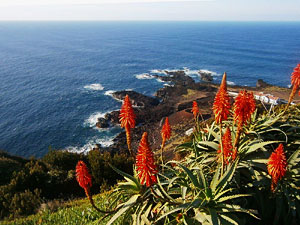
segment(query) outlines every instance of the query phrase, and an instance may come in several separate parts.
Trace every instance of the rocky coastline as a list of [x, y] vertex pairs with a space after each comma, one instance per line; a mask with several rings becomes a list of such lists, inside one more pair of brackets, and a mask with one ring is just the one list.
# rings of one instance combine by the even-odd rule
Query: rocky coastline
[[[179, 138], [184, 136], [185, 132], [194, 126], [191, 110], [193, 101], [197, 102], [204, 119], [209, 119], [212, 115], [212, 106], [215, 95], [218, 89], [218, 84], [212, 83], [212, 75], [208, 73], [199, 72], [199, 76], [202, 82], [197, 82], [183, 71], [180, 70], [176, 71], [164, 71], [165, 75], [151, 75], [155, 78], [171, 84], [156, 91], [154, 96], [146, 96], [138, 92], [125, 90], [114, 92], [111, 96], [117, 100], [122, 101], [126, 95], [129, 95], [136, 115], [136, 127], [132, 132], [132, 145], [133, 149], [137, 149], [141, 136], [144, 131], [148, 132], [150, 142], [153, 150], [159, 149], [161, 141], [160, 130], [164, 120], [168, 115], [172, 130], [172, 137], [169, 143]], [[94, 147], [102, 151], [106, 151], [117, 152], [122, 151], [127, 152], [125, 131], [121, 131], [113, 140], [113, 144], [108, 147], [103, 147], [100, 142]], [[119, 110], [105, 114], [104, 118], [99, 118], [96, 126], [100, 128], [106, 128], [111, 126], [115, 126], [119, 124]], [[229, 91], [237, 91], [244, 89], [254, 91], [263, 91], [275, 87], [261, 80], [257, 80], [257, 87], [232, 86], [228, 86]], [[285, 93], [289, 93], [289, 88], [278, 88]]]

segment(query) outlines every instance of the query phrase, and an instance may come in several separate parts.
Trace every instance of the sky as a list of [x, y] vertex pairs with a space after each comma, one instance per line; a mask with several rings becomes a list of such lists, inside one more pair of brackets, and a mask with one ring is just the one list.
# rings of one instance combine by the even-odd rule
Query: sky
[[300, 21], [300, 0], [0, 0], [0, 20], [68, 20], [115, 20], [162, 21]]

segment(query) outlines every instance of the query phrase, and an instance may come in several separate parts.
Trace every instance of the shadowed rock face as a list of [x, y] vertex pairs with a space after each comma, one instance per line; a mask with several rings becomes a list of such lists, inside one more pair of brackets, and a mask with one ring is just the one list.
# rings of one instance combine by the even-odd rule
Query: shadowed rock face
[[203, 72], [199, 71], [198, 73], [200, 74], [200, 77], [202, 81], [208, 82], [212, 82], [213, 80], [212, 74], [208, 72]]
[[271, 86], [271, 85], [261, 79], [258, 79], [256, 85], [257, 88], [263, 88]]
[[159, 79], [165, 82], [171, 82], [175, 85], [179, 85], [184, 86], [191, 85], [195, 84], [195, 82], [191, 77], [186, 75], [184, 71], [169, 71], [165, 70], [164, 72], [168, 75], [165, 76], [155, 75], [152, 76]]
[[[171, 72], [165, 71], [167, 75], [163, 76], [157, 75], [152, 75], [155, 77], [165, 81], [171, 82], [174, 86], [166, 86], [160, 89], [155, 93], [155, 97], [146, 96], [134, 91], [119, 91], [114, 93], [113, 97], [119, 100], [123, 100], [127, 94], [128, 94], [132, 102], [136, 116], [136, 127], [132, 133], [132, 148], [137, 149], [141, 137], [144, 131], [147, 131], [149, 136], [149, 141], [155, 148], [159, 148], [161, 143], [160, 136], [160, 132], [161, 128], [160, 123], [162, 119], [168, 116], [172, 117], [172, 120], [182, 124], [182, 120], [178, 116], [186, 115], [185, 116], [187, 120], [194, 118], [190, 110], [192, 106], [192, 99], [194, 98], [202, 109], [207, 108], [211, 108], [211, 102], [213, 102], [215, 91], [218, 89], [209, 84], [197, 83], [190, 77], [186, 75], [184, 71], [179, 71]], [[114, 144], [106, 149], [113, 152], [120, 151], [128, 152], [127, 151], [126, 137], [125, 132], [122, 132], [113, 140]], [[105, 115], [105, 119], [108, 124], [119, 124], [119, 111], [114, 111]], [[205, 97], [193, 96], [187, 101], [186, 99], [182, 100], [182, 96], [188, 94], [188, 90], [194, 90], [203, 92]], [[208, 116], [205, 118], [209, 118], [209, 114]]]
[[98, 118], [98, 122], [96, 124], [97, 127], [100, 128], [108, 128], [109, 126], [109, 125], [108, 121], [104, 118]]
[[129, 96], [132, 102], [132, 105], [135, 107], [140, 107], [145, 108], [158, 105], [159, 104], [159, 100], [157, 98], [146, 96], [137, 92], [133, 91], [129, 91], [123, 90], [125, 91], [118, 91], [113, 93], [113, 97], [119, 100], [123, 100], [127, 94]]

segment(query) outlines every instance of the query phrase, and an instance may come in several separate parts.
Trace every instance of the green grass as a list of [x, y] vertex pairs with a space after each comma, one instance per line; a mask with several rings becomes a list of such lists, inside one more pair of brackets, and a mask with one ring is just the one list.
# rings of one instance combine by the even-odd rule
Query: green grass
[[[79, 199], [81, 200], [76, 200], [63, 203], [57, 211], [53, 212], [46, 210], [30, 216], [18, 219], [8, 221], [8, 220], [4, 221], [0, 221], [0, 225], [34, 225], [38, 224], [57, 225], [69, 225], [102, 224], [106, 224], [110, 218], [109, 216], [103, 219], [105, 215], [98, 212], [92, 207], [87, 199]], [[110, 193], [108, 192], [104, 193], [93, 196], [96, 205], [100, 208], [105, 208], [107, 203], [106, 200], [106, 196]], [[123, 224], [119, 219], [115, 224]]]

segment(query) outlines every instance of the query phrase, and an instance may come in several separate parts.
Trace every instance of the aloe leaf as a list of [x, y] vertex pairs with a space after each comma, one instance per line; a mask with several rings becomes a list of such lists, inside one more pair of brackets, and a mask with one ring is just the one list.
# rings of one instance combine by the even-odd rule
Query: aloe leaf
[[300, 148], [294, 152], [289, 158], [287, 161], [287, 162], [289, 166], [293, 166], [297, 163], [298, 159], [299, 161], [298, 156], [300, 152]]
[[208, 209], [211, 217], [212, 223], [214, 225], [219, 225], [219, 220], [218, 215], [215, 209], [210, 208]]
[[238, 194], [236, 195], [232, 195], [223, 197], [218, 200], [219, 203], [220, 201], [220, 203], [225, 201], [234, 199], [242, 197], [248, 197], [252, 195], [248, 194]]
[[261, 149], [265, 146], [267, 145], [282, 142], [280, 141], [264, 141], [266, 142], [262, 142], [255, 144], [251, 145], [247, 151], [246, 153], [249, 154], [259, 149]]
[[210, 135], [212, 135], [218, 142], [220, 140], [220, 136], [212, 129], [208, 128], [207, 130], [209, 134]]
[[157, 222], [165, 217], [166, 217], [171, 214], [184, 209], [188, 207], [190, 204], [191, 203], [184, 203], [186, 204], [182, 204], [175, 208], [176, 209], [171, 210], [168, 212], [159, 217], [155, 222]]
[[220, 167], [221, 166], [217, 167], [216, 171], [211, 182], [211, 185], [210, 186], [213, 192], [215, 192], [216, 187], [218, 183], [218, 180], [220, 175], [220, 171], [221, 171]]
[[288, 141], [288, 137], [286, 133], [280, 129], [276, 128], [271, 128], [273, 129], [269, 129], [264, 131], [259, 132], [259, 134], [267, 133], [268, 132], [277, 131], [283, 134], [284, 134], [286, 141], [287, 142]]
[[202, 167], [200, 167], [198, 171], [199, 171], [199, 173], [203, 187], [205, 188], [203, 189], [207, 189], [208, 186], [207, 181], [203, 173]]
[[164, 189], [161, 184], [159, 177], [158, 175], [157, 177], [157, 181], [159, 182], [157, 182], [159, 189], [163, 194], [163, 195], [173, 201], [175, 201]]
[[182, 199], [185, 200], [186, 199], [187, 187], [182, 187], [181, 190], [182, 188], [181, 194], [182, 192]]
[[134, 177], [116, 168], [112, 165], [110, 163], [111, 168], [116, 171], [116, 172], [124, 177], [125, 177], [125, 179], [127, 178], [132, 181], [138, 186], [140, 186], [140, 184], [138, 180]]
[[145, 212], [141, 217], [142, 220], [141, 225], [147, 224], [145, 225], [147, 225], [151, 224], [149, 220], [147, 219], [150, 212], [152, 208], [152, 204], [151, 203]]
[[237, 222], [228, 216], [227, 216], [223, 214], [219, 216], [231, 224], [235, 225], [239, 225], [238, 222]]
[[228, 204], [224, 204], [224, 207], [222, 209], [223, 212], [242, 212], [248, 214], [257, 219], [260, 219], [253, 213], [257, 213], [257, 211], [256, 210], [246, 209], [243, 208], [238, 205]]
[[230, 188], [228, 189], [227, 189], [218, 193], [218, 194], [214, 196], [214, 199], [217, 200], [222, 196], [228, 192], [234, 191], [232, 190], [234, 189]]
[[137, 199], [138, 199], [139, 195], [133, 195], [122, 207], [108, 222], [107, 225], [109, 225], [113, 224], [114, 221], [129, 209], [135, 204]]
[[232, 165], [231, 166], [224, 174], [219, 181], [216, 188], [217, 190], [217, 192], [222, 191], [227, 184], [229, 182], [230, 182], [234, 174], [238, 164], [238, 160]]
[[175, 150], [180, 149], [193, 149], [194, 147], [194, 143], [192, 142], [188, 142], [181, 144], [177, 146], [176, 146]]
[[151, 225], [152, 224], [147, 218], [144, 214], [141, 216], [142, 221], [141, 225], [147, 224], [145, 225]]
[[118, 183], [118, 188], [121, 189], [128, 191], [132, 190], [131, 191], [139, 192], [139, 190], [137, 186], [132, 184], [126, 183], [120, 183], [119, 185]]
[[201, 187], [196, 177], [195, 175], [194, 177], [194, 175], [191, 170], [190, 170], [186, 167], [181, 164], [178, 165], [186, 172], [186, 173], [194, 185], [195, 187], [200, 188], [201, 188]]
[[136, 218], [136, 225], [141, 225], [141, 221], [142, 223], [141, 219], [141, 215], [146, 207], [148, 203], [148, 201], [146, 201], [145, 203], [144, 201], [142, 208], [140, 209], [135, 210], [138, 211]]
[[197, 146], [200, 148], [203, 148], [202, 145], [211, 147], [212, 148], [216, 150], [216, 152], [219, 148], [219, 144], [215, 142], [211, 141], [199, 141], [201, 142], [197, 142]]

